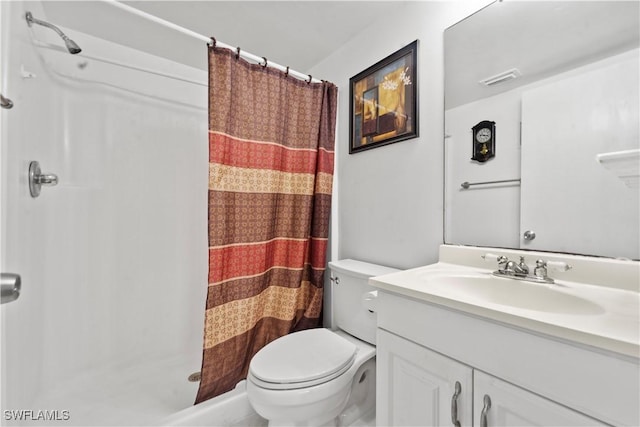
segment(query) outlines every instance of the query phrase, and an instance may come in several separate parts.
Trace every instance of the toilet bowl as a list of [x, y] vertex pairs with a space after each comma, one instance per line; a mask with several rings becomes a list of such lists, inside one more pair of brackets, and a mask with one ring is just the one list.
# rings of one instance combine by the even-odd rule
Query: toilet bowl
[[[271, 343], [275, 345], [260, 352], [252, 360], [247, 383], [247, 393], [250, 401], [256, 412], [269, 421], [270, 425], [332, 425], [332, 421], [340, 415], [347, 405], [356, 373], [363, 364], [375, 357], [375, 347], [367, 343], [358, 340], [341, 331], [333, 332], [327, 329], [313, 329], [294, 333], [286, 336], [292, 338], [284, 342], [277, 340]], [[284, 360], [280, 367], [267, 370], [272, 376], [266, 379], [257, 377], [261, 372], [254, 361], [266, 364], [277, 359], [277, 354], [282, 354]], [[318, 357], [320, 350], [336, 350], [329, 358]], [[299, 356], [308, 371], [297, 367], [295, 356]], [[285, 369], [288, 362], [291, 369]]]
[[375, 410], [375, 322], [374, 292], [367, 282], [369, 277], [390, 273], [398, 270], [352, 260], [343, 260], [330, 263], [333, 281], [333, 304], [335, 323], [339, 329], [334, 331], [320, 328], [296, 332], [274, 340], [258, 352], [251, 361], [247, 381], [247, 396], [255, 411], [268, 421], [270, 426], [312, 426], [347, 425], [364, 415]]

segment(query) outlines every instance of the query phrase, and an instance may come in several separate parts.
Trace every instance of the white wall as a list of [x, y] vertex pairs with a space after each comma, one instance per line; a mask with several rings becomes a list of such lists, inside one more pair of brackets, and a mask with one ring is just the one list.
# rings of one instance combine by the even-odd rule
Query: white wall
[[[490, 1], [468, 1], [399, 3], [396, 13], [381, 17], [379, 21], [359, 34], [311, 70], [311, 74], [339, 85], [340, 92], [336, 144], [336, 179], [332, 229], [332, 259], [351, 258], [399, 268], [408, 268], [435, 262], [438, 256], [438, 247], [443, 241], [443, 33], [446, 28], [467, 16]], [[415, 40], [419, 40], [418, 54], [419, 138], [405, 141], [351, 155], [348, 154], [349, 116], [349, 78]]]

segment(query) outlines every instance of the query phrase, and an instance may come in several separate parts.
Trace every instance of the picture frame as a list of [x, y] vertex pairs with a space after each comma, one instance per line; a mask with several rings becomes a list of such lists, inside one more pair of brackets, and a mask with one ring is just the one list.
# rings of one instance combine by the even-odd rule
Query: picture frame
[[417, 54], [418, 40], [415, 41], [388, 56], [350, 79], [350, 120], [349, 155], [358, 152], [417, 137], [418, 133], [417, 106]]

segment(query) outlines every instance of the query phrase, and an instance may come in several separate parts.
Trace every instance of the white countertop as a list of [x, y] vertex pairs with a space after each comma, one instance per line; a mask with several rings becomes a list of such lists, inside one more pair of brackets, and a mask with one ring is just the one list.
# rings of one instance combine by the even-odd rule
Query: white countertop
[[[638, 264], [630, 261], [621, 268], [632, 282], [606, 286], [570, 281], [574, 277], [580, 277], [581, 273], [561, 275], [568, 280], [561, 280], [556, 274], [556, 284], [551, 285], [523, 282], [507, 278], [495, 278], [491, 273], [495, 268], [487, 263], [480, 264], [473, 262], [474, 266], [460, 264], [460, 254], [457, 247], [455, 256], [451, 256], [452, 247], [446, 246], [440, 257], [441, 261], [435, 264], [371, 278], [370, 284], [379, 289], [447, 307], [547, 335], [633, 357], [640, 358], [640, 294], [632, 288]], [[489, 248], [471, 248], [471, 256], [473, 260], [485, 251], [501, 254], [504, 250]], [[582, 266], [588, 259], [545, 255], [550, 259], [559, 259]], [[594, 259], [601, 264], [599, 268], [607, 268], [607, 260]], [[611, 269], [620, 267], [620, 260], [612, 260]], [[492, 287], [487, 293], [481, 288], [490, 281]], [[510, 260], [520, 253], [510, 250]], [[479, 282], [478, 292], [472, 286]], [[609, 275], [615, 276], [610, 268]]]

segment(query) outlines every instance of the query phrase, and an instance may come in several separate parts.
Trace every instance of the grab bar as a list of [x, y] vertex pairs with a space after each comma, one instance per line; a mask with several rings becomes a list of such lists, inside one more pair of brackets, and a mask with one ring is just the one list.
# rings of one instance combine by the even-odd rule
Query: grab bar
[[471, 183], [466, 181], [461, 184], [462, 189], [467, 189], [471, 186], [479, 185], [492, 184], [506, 183], [513, 182], [521, 182], [521, 179], [510, 179], [508, 180], [499, 180], [493, 181], [479, 182]]

